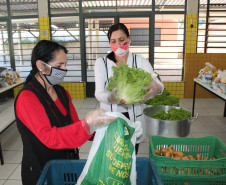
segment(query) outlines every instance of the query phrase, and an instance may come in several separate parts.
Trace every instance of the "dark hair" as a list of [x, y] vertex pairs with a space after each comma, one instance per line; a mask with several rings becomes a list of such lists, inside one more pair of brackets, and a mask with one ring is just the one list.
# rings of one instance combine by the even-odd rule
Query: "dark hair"
[[[128, 38], [130, 35], [128, 29], [123, 23], [118, 23], [113, 25], [109, 28], [107, 36], [110, 43], [110, 39], [113, 32], [118, 30], [122, 30], [127, 36]], [[116, 62], [116, 61], [115, 57], [114, 52], [112, 52], [108, 54], [107, 57], [108, 58], [113, 61]]]
[[51, 41], [47, 40], [40, 40], [33, 49], [31, 58], [31, 62], [32, 70], [31, 70], [29, 75], [27, 76], [25, 84], [27, 84], [34, 76], [38, 71], [37, 67], [36, 66], [36, 61], [39, 60], [44, 61], [42, 62], [48, 63], [53, 60], [54, 60], [56, 56], [56, 52], [62, 50], [67, 54], [68, 52], [68, 50], [63, 46], [56, 42]]
[[130, 35], [128, 29], [123, 23], [118, 23], [113, 25], [109, 28], [107, 36], [108, 36], [108, 38], [109, 42], [112, 34], [112, 32], [119, 30], [122, 30], [127, 36], [128, 38]]

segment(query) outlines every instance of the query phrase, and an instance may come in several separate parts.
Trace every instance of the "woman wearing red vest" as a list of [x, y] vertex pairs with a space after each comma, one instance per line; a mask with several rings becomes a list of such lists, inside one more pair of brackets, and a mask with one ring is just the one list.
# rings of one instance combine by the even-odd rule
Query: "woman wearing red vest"
[[104, 110], [98, 109], [91, 112], [83, 119], [79, 120], [77, 113], [73, 105], [69, 93], [61, 86], [56, 84], [62, 82], [67, 72], [66, 68], [67, 60], [67, 49], [55, 42], [44, 40], [40, 40], [33, 50], [31, 60], [32, 69], [26, 80], [24, 88], [19, 93], [15, 101], [15, 113], [18, 129], [21, 135], [23, 144], [23, 149], [22, 168], [21, 172], [23, 185], [35, 185], [46, 162], [53, 159], [79, 159], [78, 150], [77, 148], [84, 144], [87, 140], [91, 138], [95, 129], [101, 126], [110, 124], [117, 119], [113, 117], [106, 116]]

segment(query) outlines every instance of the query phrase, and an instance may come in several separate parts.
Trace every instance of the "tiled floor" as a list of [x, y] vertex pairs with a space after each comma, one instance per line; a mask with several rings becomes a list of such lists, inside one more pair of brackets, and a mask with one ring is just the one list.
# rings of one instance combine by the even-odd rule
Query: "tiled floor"
[[[191, 123], [191, 131], [188, 137], [200, 137], [204, 136], [213, 135], [218, 136], [226, 145], [226, 119], [223, 115], [224, 106], [225, 102], [219, 99], [197, 99], [196, 102], [195, 112], [198, 112], [199, 114], [197, 121]], [[0, 185], [21, 185], [21, 175], [20, 177], [21, 170], [22, 144], [20, 136], [18, 132], [15, 124], [10, 127], [0, 136], [2, 145], [5, 164], [0, 166]], [[99, 103], [93, 98], [89, 98], [85, 99], [80, 99], [72, 100], [78, 112], [79, 117], [82, 118], [90, 111], [94, 109], [99, 107]], [[143, 143], [141, 143], [139, 148], [138, 157], [148, 157], [149, 151], [149, 142], [147, 138]], [[93, 142], [89, 141], [80, 148], [80, 156], [82, 159], [86, 159], [88, 155], [92, 143]], [[192, 105], [192, 99], [180, 99], [180, 106], [187, 109], [191, 111]], [[5, 106], [3, 103], [0, 107], [0, 111]]]

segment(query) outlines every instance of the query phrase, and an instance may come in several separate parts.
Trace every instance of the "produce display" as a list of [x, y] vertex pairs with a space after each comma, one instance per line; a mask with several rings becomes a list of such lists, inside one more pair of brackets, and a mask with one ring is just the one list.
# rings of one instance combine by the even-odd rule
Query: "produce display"
[[18, 72], [11, 70], [13, 69], [9, 69], [1, 67], [0, 68], [0, 87], [4, 87], [7, 86], [12, 85], [21, 78]]
[[162, 110], [153, 115], [152, 118], [162, 120], [183, 120], [188, 118], [191, 117], [191, 113], [188, 111], [181, 108], [173, 108], [169, 109], [166, 113], [166, 111]]
[[223, 93], [226, 94], [226, 70], [217, 70], [217, 68], [211, 64], [207, 62], [205, 63], [205, 67], [199, 71], [199, 75], [198, 77], [199, 81], [200, 81], [211, 86], [215, 91], [216, 89], [219, 93]]
[[146, 86], [150, 86], [152, 79], [151, 75], [147, 72], [141, 69], [133, 67], [133, 68], [128, 67], [128, 65], [127, 65], [122, 62], [121, 61], [118, 67], [114, 66], [113, 65], [114, 74], [110, 79], [109, 77], [109, 81], [107, 89], [108, 90], [112, 92], [115, 87], [117, 90], [116, 95], [116, 99], [118, 103], [122, 103], [127, 105], [134, 104], [141, 101], [144, 94], [148, 93], [148, 89], [143, 88]]
[[174, 150], [171, 145], [168, 145], [168, 148], [165, 148], [162, 146], [159, 151], [159, 149], [155, 149], [155, 154], [159, 156], [172, 157], [170, 158], [185, 160], [214, 160], [217, 158], [208, 158], [208, 156], [207, 156], [202, 159], [201, 155], [198, 152], [195, 156], [189, 155], [185, 155], [183, 152]]
[[211, 85], [211, 82], [214, 76], [214, 79], [217, 75], [217, 71], [216, 67], [211, 64], [208, 62], [206, 62], [205, 65], [205, 67], [199, 71], [199, 74], [198, 79], [199, 79], [204, 83]]
[[165, 105], [172, 106], [176, 104], [179, 104], [179, 98], [178, 98], [174, 96], [170, 96], [170, 92], [168, 92], [165, 88], [163, 92], [161, 95], [157, 95], [153, 98], [149, 100], [144, 102], [144, 104], [151, 105]]

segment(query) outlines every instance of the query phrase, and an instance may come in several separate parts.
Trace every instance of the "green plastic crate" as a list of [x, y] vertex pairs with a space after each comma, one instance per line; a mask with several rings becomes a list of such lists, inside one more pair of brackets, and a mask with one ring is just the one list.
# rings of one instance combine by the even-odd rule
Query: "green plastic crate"
[[164, 185], [185, 185], [185, 182], [189, 183], [191, 185], [225, 185], [226, 183], [226, 176], [223, 175], [219, 176], [214, 176], [210, 177], [202, 176], [195, 177], [187, 176], [181, 176], [165, 175], [161, 175], [161, 179], [162, 179]]
[[[159, 136], [150, 136], [150, 151], [149, 156], [154, 160], [157, 170], [163, 180], [165, 175], [169, 175], [169, 177], [178, 178], [182, 178], [187, 177], [191, 179], [195, 177], [215, 178], [216, 177], [224, 179], [224, 183], [226, 184], [226, 147], [223, 143], [218, 137], [214, 136], [208, 136], [200, 138], [170, 138]], [[207, 156], [210, 158], [216, 158], [216, 160], [182, 160], [174, 159], [169, 157], [161, 156], [156, 155], [154, 149], [160, 149], [161, 146], [168, 148], [169, 143], [173, 148], [173, 149], [177, 151], [182, 151], [186, 155], [191, 155], [195, 156], [198, 152], [203, 158]]]

